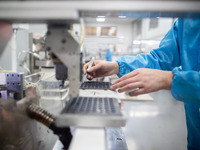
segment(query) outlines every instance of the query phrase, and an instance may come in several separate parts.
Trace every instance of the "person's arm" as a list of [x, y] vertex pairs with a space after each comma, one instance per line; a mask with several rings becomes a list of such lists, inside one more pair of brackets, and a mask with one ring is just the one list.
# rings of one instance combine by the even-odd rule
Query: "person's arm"
[[173, 69], [173, 77], [174, 75], [172, 82], [171, 92], [174, 98], [181, 101], [186, 102], [200, 104], [200, 72], [196, 71], [184, 71], [177, 67]]
[[124, 56], [117, 59], [117, 63], [119, 64], [119, 72], [118, 76], [121, 77], [126, 74], [130, 72], [139, 68], [144, 68], [159, 69], [168, 71], [170, 70], [171, 71], [174, 67], [179, 66], [180, 66], [180, 59], [179, 46], [177, 38], [178, 32], [178, 21], [176, 21], [173, 26], [168, 32], [160, 43], [159, 48], [157, 49], [152, 50], [149, 54], [142, 54], [135, 56]]
[[[180, 33], [182, 32], [178, 33], [178, 22], [175, 22], [173, 27], [172, 28], [165, 37], [160, 44], [160, 48], [154, 50], [149, 54], [145, 55], [141, 55], [134, 57], [129, 57], [129, 59], [126, 59], [126, 57], [123, 57], [117, 60], [117, 61], [120, 66], [119, 73], [118, 75], [121, 77], [130, 72], [131, 71], [141, 67], [142, 68], [147, 68], [160, 69], [165, 70], [172, 70], [173, 75], [172, 73], [172, 79], [171, 81], [169, 80], [168, 83], [169, 86], [172, 94], [175, 99], [185, 102], [200, 104], [200, 91], [199, 93], [200, 85], [200, 72], [198, 71], [184, 71], [179, 68], [180, 64], [180, 60], [179, 47], [180, 46], [182, 45], [178, 39], [178, 34], [182, 34]], [[143, 89], [146, 89], [146, 91], [143, 90], [142, 92], [138, 91], [137, 93], [137, 90], [131, 93], [131, 95], [137, 95], [142, 93], [147, 93], [153, 91], [152, 88], [155, 88], [155, 84], [162, 85], [163, 80], [158, 83], [152, 84], [148, 83], [151, 81], [147, 80], [144, 83]], [[162, 86], [161, 86], [156, 89], [168, 89], [166, 88], [162, 88]], [[146, 84], [149, 85], [147, 88], [145, 88]], [[171, 71], [170, 71], [168, 76], [171, 76], [170, 73]], [[144, 80], [142, 77], [140, 81]], [[147, 91], [150, 89], [152, 91]], [[181, 35], [179, 38], [180, 38], [181, 41]], [[170, 83], [171, 82], [171, 86], [170, 88]], [[167, 77], [170, 79], [171, 77]], [[153, 77], [151, 80], [153, 81]], [[163, 72], [159, 73], [162, 74]], [[157, 74], [156, 72], [154, 71]]]

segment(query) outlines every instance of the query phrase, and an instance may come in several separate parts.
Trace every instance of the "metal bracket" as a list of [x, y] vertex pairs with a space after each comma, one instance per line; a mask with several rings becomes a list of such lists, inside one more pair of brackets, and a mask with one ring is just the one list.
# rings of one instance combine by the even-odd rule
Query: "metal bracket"
[[48, 29], [47, 37], [46, 42], [46, 46], [47, 50], [54, 53], [67, 68], [68, 70], [69, 87], [70, 89], [69, 93], [70, 97], [78, 97], [79, 93], [80, 81], [79, 82], [80, 76], [80, 49], [79, 45], [71, 35], [69, 34], [67, 29], [66, 26], [50, 26]]

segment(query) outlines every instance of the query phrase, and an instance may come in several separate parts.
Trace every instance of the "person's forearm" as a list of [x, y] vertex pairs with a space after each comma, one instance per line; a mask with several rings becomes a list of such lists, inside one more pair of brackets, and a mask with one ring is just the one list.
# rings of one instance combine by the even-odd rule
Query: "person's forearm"
[[112, 62], [114, 67], [113, 68], [113, 74], [119, 74], [119, 66], [117, 62]]
[[164, 71], [163, 74], [164, 72], [163, 77], [163, 89], [165, 89], [170, 90], [171, 88], [173, 77], [173, 72], [171, 71]]

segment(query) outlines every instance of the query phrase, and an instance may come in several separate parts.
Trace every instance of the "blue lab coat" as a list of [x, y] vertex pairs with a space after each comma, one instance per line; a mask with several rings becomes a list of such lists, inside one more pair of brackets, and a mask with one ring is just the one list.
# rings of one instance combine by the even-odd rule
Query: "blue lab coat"
[[113, 54], [111, 50], [109, 48], [106, 52], [106, 61], [112, 61], [112, 56]]
[[159, 48], [153, 50], [148, 54], [142, 54], [135, 56], [126, 56], [120, 57], [117, 61], [119, 65], [120, 70], [118, 76], [120, 77], [138, 68], [146, 68], [159, 69], [168, 71], [172, 71], [174, 76], [173, 78], [171, 92], [174, 98], [177, 100], [184, 102], [185, 107], [186, 119], [188, 131], [188, 150], [200, 150], [200, 19], [178, 19], [173, 25], [173, 26], [168, 32], [165, 36], [160, 43]]

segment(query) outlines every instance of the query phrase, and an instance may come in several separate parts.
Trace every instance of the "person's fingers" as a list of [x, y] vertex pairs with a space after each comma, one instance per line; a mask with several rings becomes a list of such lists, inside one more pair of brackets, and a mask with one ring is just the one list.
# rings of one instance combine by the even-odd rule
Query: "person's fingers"
[[140, 79], [138, 77], [140, 76], [136, 76], [138, 75], [134, 73], [128, 78], [125, 77], [123, 81], [121, 78], [116, 81], [111, 87], [112, 90], [123, 87], [124, 86], [130, 83], [138, 82]]
[[83, 67], [83, 73], [86, 74], [87, 72], [87, 70], [89, 63], [86, 63]]
[[128, 85], [130, 83], [137, 82], [136, 78], [132, 77], [134, 78], [125, 79], [127, 80], [122, 80], [121, 82], [119, 81], [120, 82], [116, 82], [110, 87], [112, 91], [113, 90], [126, 86], [124, 85]]
[[117, 80], [116, 80], [114, 84], [116, 84], [122, 81], [135, 76], [139, 73], [135, 70], [135, 71], [132, 72], [125, 75]]
[[[140, 87], [142, 85], [138, 82], [134, 83], [131, 83], [126, 85], [118, 90], [119, 93], [132, 90]], [[130, 91], [130, 93], [131, 93], [131, 92]]]
[[[83, 67], [83, 71], [85, 75], [87, 72], [88, 67], [90, 63], [89, 61], [88, 63], [86, 63]], [[97, 61], [93, 61], [95, 62], [91, 65], [94, 66], [99, 62]]]
[[141, 94], [145, 94], [146, 92], [144, 88], [139, 88], [141, 89], [138, 89], [134, 91], [129, 93], [129, 96], [136, 96]]
[[88, 74], [87, 77], [88, 80], [92, 80], [94, 77], [93, 76]]
[[92, 67], [87, 69], [87, 72], [90, 73], [98, 70], [103, 66], [101, 64], [97, 64]]

